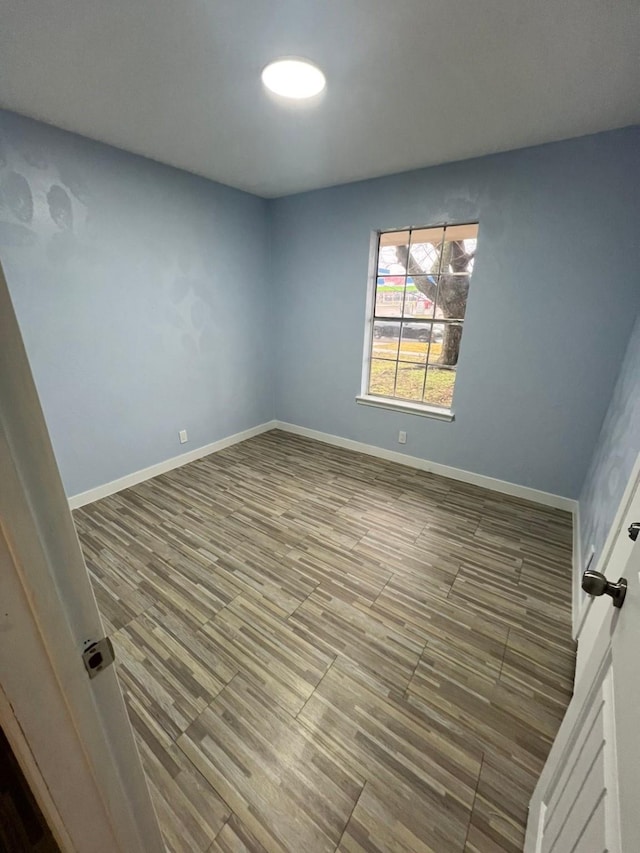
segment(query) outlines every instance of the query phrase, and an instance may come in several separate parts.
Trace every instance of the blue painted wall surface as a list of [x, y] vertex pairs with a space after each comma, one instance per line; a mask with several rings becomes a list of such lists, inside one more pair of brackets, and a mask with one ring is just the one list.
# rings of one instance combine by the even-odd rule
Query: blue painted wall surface
[[640, 318], [637, 318], [626, 354], [598, 440], [597, 445], [580, 497], [580, 531], [581, 551], [584, 560], [591, 546], [595, 547], [596, 559], [603, 546], [636, 459], [640, 451]]
[[[635, 271], [640, 260], [636, 231], [639, 214], [640, 129], [635, 128], [294, 196], [269, 202], [6, 112], [0, 112], [0, 251], [67, 491], [72, 495], [273, 418], [396, 450], [397, 429], [408, 430], [408, 454], [571, 497], [579, 495], [640, 303]], [[377, 228], [480, 219], [480, 237], [454, 403], [456, 421], [452, 424], [358, 406], [370, 234]], [[591, 473], [582, 498], [585, 519], [603, 512], [589, 509]], [[190, 444], [178, 445], [177, 430], [188, 428]]]
[[[5, 112], [0, 112], [0, 253], [66, 489], [70, 496], [273, 418], [274, 414], [268, 315], [271, 307], [267, 284], [268, 235], [264, 200]], [[190, 443], [178, 444], [178, 429], [188, 428]]]
[[[398, 429], [408, 430], [406, 453], [565, 496], [578, 498], [640, 303], [637, 270], [640, 265], [640, 240], [636, 239], [640, 210], [640, 127], [583, 138], [270, 201], [274, 264], [273, 285], [280, 310], [275, 367], [277, 418], [396, 451]], [[454, 401], [456, 421], [452, 424], [355, 405], [360, 386], [370, 234], [375, 229], [476, 220], [480, 222], [478, 253], [471, 287]]]

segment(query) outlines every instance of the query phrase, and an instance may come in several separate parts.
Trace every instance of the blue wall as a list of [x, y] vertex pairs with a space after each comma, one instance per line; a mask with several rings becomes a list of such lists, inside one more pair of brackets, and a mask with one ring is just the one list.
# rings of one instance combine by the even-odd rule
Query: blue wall
[[[270, 419], [274, 417], [268, 315], [271, 309], [268, 291], [268, 233], [264, 200], [5, 112], [0, 112], [0, 253], [66, 489], [70, 496]], [[187, 428], [190, 443], [179, 445], [178, 429]]]
[[[269, 201], [264, 200], [8, 113], [0, 112], [0, 251], [67, 491], [72, 495], [273, 418], [396, 450], [398, 429], [408, 430], [406, 453], [570, 497], [579, 495], [640, 303], [636, 275], [640, 254], [636, 232], [640, 203], [634, 180], [640, 169], [640, 129], [635, 128]], [[360, 386], [369, 242], [371, 230], [479, 218], [479, 247], [469, 301], [452, 424], [355, 405]], [[583, 494], [583, 518], [605, 515], [589, 508], [592, 473]], [[191, 442], [180, 446], [176, 432], [187, 427]]]
[[[398, 451], [398, 429], [408, 430], [406, 453], [572, 498], [579, 495], [640, 302], [637, 272], [640, 263], [638, 174], [640, 170], [640, 128], [629, 129], [283, 198], [270, 203], [273, 237], [273, 285], [280, 310], [275, 367], [277, 417], [281, 420]], [[471, 287], [454, 400], [455, 422], [449, 423], [356, 405], [354, 399], [360, 388], [370, 233], [375, 229], [476, 220], [480, 222], [478, 253]]]
[[597, 445], [580, 497], [580, 537], [583, 560], [592, 546], [596, 549], [596, 559], [603, 546], [636, 459], [640, 451], [640, 317], [636, 322], [609, 408], [602, 426]]

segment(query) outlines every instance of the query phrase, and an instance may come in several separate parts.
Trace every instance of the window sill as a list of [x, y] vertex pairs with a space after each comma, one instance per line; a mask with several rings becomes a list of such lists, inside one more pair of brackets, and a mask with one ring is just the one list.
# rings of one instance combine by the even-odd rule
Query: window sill
[[448, 422], [452, 422], [455, 416], [451, 410], [437, 408], [424, 405], [387, 398], [365, 395], [358, 395], [355, 399], [358, 404], [370, 406], [374, 407], [432, 418]]

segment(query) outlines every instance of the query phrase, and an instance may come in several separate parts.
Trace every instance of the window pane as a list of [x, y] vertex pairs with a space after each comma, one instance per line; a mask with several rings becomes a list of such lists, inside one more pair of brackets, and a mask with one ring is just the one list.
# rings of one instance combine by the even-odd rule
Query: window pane
[[468, 225], [450, 226], [446, 230], [442, 253], [441, 273], [449, 275], [464, 276], [470, 276], [473, 270], [474, 255], [477, 243], [478, 224], [473, 224]]
[[431, 351], [429, 359], [430, 364], [436, 363], [445, 366], [453, 367], [457, 365], [458, 361], [463, 330], [463, 323], [450, 323], [441, 325], [441, 331], [437, 331], [434, 325], [434, 341], [432, 341]]
[[404, 259], [406, 258], [406, 250], [400, 252], [400, 261], [398, 255], [398, 247], [406, 247], [409, 243], [409, 230], [405, 231], [380, 233], [378, 264], [378, 275], [398, 274], [405, 275]]
[[395, 397], [418, 402], [422, 401], [423, 388], [425, 376], [425, 369], [424, 365], [412, 363], [399, 362], [397, 373], [395, 393]]
[[453, 241], [444, 245], [443, 254], [442, 273], [451, 276], [457, 276], [470, 278], [473, 272], [475, 258], [472, 255], [475, 250], [468, 248], [462, 244]]
[[426, 364], [427, 356], [432, 329], [431, 324], [427, 323], [409, 323], [403, 323], [401, 337], [399, 358], [404, 361]]
[[391, 321], [374, 321], [373, 331], [372, 357], [396, 360], [398, 357], [398, 351], [400, 335], [400, 323]]
[[411, 238], [410, 256], [408, 264], [410, 274], [431, 273], [437, 274], [439, 267], [439, 261], [444, 232], [444, 228], [417, 229], [412, 231]]
[[427, 371], [426, 385], [425, 386], [423, 400], [428, 405], [450, 409], [452, 404], [453, 391], [456, 375], [455, 369], [445, 368], [440, 367], [429, 364]]
[[430, 364], [439, 362], [441, 358], [443, 340], [445, 333], [445, 325], [441, 323], [435, 323], [431, 325], [430, 334], [429, 362]]
[[377, 359], [372, 359], [371, 362], [369, 384], [369, 394], [389, 397], [393, 397], [396, 367], [396, 362], [384, 361]]
[[457, 225], [449, 225], [446, 229], [446, 240], [471, 240], [476, 241], [479, 227], [478, 223], [467, 223], [469, 224]]
[[470, 281], [470, 275], [445, 275], [440, 276], [435, 314], [436, 319], [465, 319]]
[[405, 285], [405, 276], [385, 276], [377, 278], [375, 310], [375, 315], [400, 317], [402, 313]]
[[421, 317], [433, 317], [437, 292], [437, 276], [413, 276], [407, 278], [406, 292], [404, 306], [404, 317], [411, 317], [416, 316]]

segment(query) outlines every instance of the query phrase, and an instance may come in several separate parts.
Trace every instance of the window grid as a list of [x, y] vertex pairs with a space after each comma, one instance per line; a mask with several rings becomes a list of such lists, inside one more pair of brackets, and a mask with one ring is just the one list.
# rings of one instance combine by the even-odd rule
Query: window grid
[[[471, 279], [472, 269], [458, 270], [451, 269], [451, 260], [447, 258], [448, 270], [443, 270], [446, 242], [472, 240], [474, 249], [477, 236], [477, 224], [416, 227], [378, 232], [373, 288], [374, 287], [367, 383], [367, 393], [377, 397], [402, 401], [411, 401], [423, 406], [450, 409], [457, 366], [457, 354], [455, 363], [447, 364], [436, 362], [433, 352], [437, 326], [442, 329], [440, 353], [451, 328], [456, 325], [460, 327], [460, 340], [463, 334], [464, 316], [466, 312], [466, 299], [459, 316], [437, 316], [443, 295], [442, 284], [444, 278], [454, 282], [456, 277]], [[382, 266], [382, 242], [384, 235], [397, 235], [398, 243], [388, 243], [387, 246], [406, 246], [406, 259], [403, 273], [392, 273]], [[442, 371], [454, 374], [450, 385], [451, 397], [447, 405], [425, 399], [428, 391], [428, 378], [437, 376]], [[402, 281], [402, 297], [399, 316], [384, 310], [380, 299], [379, 282]], [[403, 351], [403, 344], [413, 336], [404, 333], [411, 326], [426, 326], [429, 330], [426, 350], [426, 355], [421, 352], [411, 362]], [[376, 350], [376, 322], [393, 323], [393, 332], [397, 327], [397, 345], [393, 359]], [[424, 370], [420, 398], [398, 385], [401, 364]], [[383, 362], [394, 365], [392, 394], [372, 390], [374, 365]], [[414, 288], [430, 303], [428, 317], [407, 313], [407, 298], [409, 279], [413, 279]], [[413, 257], [412, 250], [417, 245], [424, 245], [423, 257], [432, 258], [435, 254], [437, 261], [432, 268], [422, 269], [420, 261]], [[427, 278], [434, 286], [433, 300], [415, 285], [416, 278]], [[441, 231], [437, 244], [426, 238], [419, 243], [413, 239], [417, 231], [428, 235], [429, 231]], [[447, 240], [447, 229], [453, 230], [456, 235]], [[403, 234], [407, 234], [407, 243], [400, 241]], [[474, 250], [467, 265], [473, 261]], [[461, 236], [461, 228], [464, 234], [473, 236]]]

